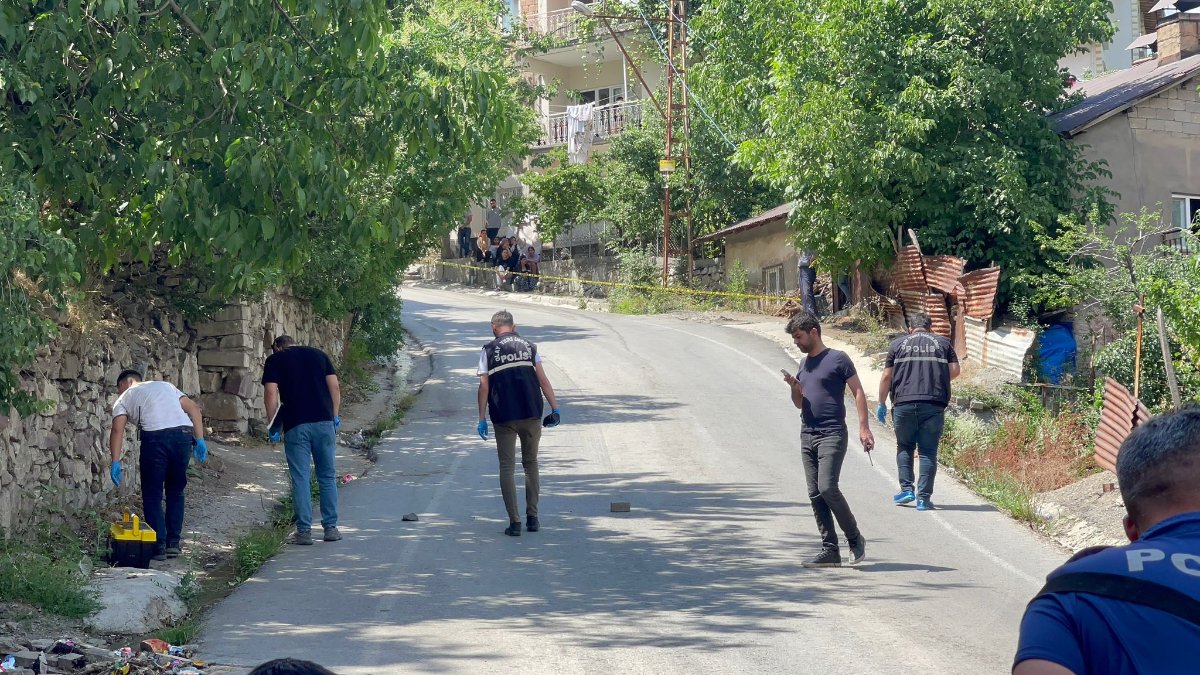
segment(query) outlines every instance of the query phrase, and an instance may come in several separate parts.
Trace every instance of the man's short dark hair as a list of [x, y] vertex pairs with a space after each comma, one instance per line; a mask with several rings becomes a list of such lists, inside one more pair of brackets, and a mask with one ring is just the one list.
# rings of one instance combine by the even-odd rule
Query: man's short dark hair
[[509, 327], [514, 326], [514, 320], [512, 314], [506, 310], [500, 310], [493, 315], [491, 319], [491, 325]]
[[119, 386], [127, 380], [131, 379], [137, 382], [143, 381], [143, 376], [140, 371], [133, 369], [127, 369], [122, 371], [121, 371], [117, 378], [116, 383]]
[[804, 311], [800, 311], [793, 314], [786, 325], [785, 330], [788, 334], [793, 334], [799, 330], [808, 331], [816, 329], [820, 335], [821, 329], [819, 321], [815, 315], [810, 312]]
[[1200, 406], [1190, 405], [1159, 416], [1134, 430], [1121, 446], [1116, 466], [1121, 493], [1127, 509], [1136, 522], [1152, 508], [1177, 506], [1186, 507], [1197, 501], [1197, 482], [1200, 478]]
[[337, 675], [320, 665], [310, 661], [288, 658], [280, 658], [261, 664], [252, 670], [248, 675]]
[[274, 349], [283, 350], [295, 345], [295, 340], [291, 336], [284, 334], [286, 335], [281, 335], [275, 338], [273, 345]]
[[908, 323], [910, 327], [914, 329], [931, 330], [932, 326], [932, 319], [926, 312], [916, 312], [908, 316]]

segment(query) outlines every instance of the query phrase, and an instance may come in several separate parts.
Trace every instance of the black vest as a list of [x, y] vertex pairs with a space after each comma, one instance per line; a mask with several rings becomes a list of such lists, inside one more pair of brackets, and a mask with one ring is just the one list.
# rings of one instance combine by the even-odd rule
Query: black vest
[[537, 348], [514, 331], [500, 336], [484, 347], [489, 387], [489, 411], [491, 420], [494, 424], [543, 417], [543, 399], [536, 373], [535, 363]]
[[890, 359], [893, 365], [893, 376], [891, 390], [894, 405], [921, 402], [944, 406], [948, 404], [951, 392], [949, 366], [952, 346], [947, 338], [924, 331], [919, 331], [899, 338], [892, 344]]

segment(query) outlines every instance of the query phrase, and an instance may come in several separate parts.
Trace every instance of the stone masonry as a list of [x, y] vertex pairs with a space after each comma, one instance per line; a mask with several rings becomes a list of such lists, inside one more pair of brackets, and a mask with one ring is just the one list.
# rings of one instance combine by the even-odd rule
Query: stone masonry
[[1148, 130], [1176, 135], [1182, 138], [1200, 138], [1200, 94], [1197, 90], [1200, 78], [1195, 78], [1145, 101], [1131, 109], [1128, 114], [1130, 128], [1136, 130]]
[[[78, 321], [61, 327], [59, 338], [39, 351], [37, 361], [21, 374], [27, 389], [51, 404], [46, 411], [20, 419], [13, 411], [0, 416], [0, 532], [20, 532], [32, 525], [34, 515], [82, 510], [107, 503], [115, 491], [108, 476], [109, 455], [107, 445], [111, 406], [117, 395], [115, 380], [121, 370], [131, 367], [143, 369], [148, 379], [168, 380], [201, 404], [209, 427], [228, 432], [244, 432], [263, 419], [261, 367], [274, 335], [285, 331], [302, 343], [324, 348], [337, 363], [345, 343], [345, 327], [314, 318], [303, 302], [284, 292], [274, 292], [255, 303], [228, 306], [206, 323], [191, 326], [181, 315], [155, 302], [121, 294], [105, 315], [81, 330]], [[137, 447], [131, 430], [126, 441], [125, 484], [137, 486]]]

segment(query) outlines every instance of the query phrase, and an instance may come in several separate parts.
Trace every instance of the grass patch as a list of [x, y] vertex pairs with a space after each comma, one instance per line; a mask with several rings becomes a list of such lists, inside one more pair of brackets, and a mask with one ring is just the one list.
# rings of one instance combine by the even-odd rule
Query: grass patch
[[23, 545], [14, 541], [0, 540], [0, 599], [25, 603], [63, 617], [80, 618], [88, 616], [100, 607], [95, 591], [89, 588], [85, 571], [90, 566], [81, 564], [90, 557], [81, 547], [72, 543], [57, 545], [47, 544]]
[[853, 342], [867, 353], [882, 352], [889, 348], [893, 333], [892, 329], [887, 325], [868, 307], [861, 305], [856, 305], [850, 309], [845, 319], [835, 324], [837, 327], [858, 334]]
[[270, 559], [279, 553], [286, 544], [290, 526], [290, 508], [288, 521], [282, 521], [277, 515], [269, 525], [255, 527], [237, 541], [234, 553], [234, 564], [237, 581], [241, 582], [251, 577]]
[[380, 418], [369, 428], [362, 432], [368, 448], [376, 447], [386, 433], [399, 427], [410, 409], [415, 405], [417, 398], [413, 393], [405, 393], [396, 403], [391, 413]]
[[189, 610], [189, 615], [184, 620], [173, 626], [165, 628], [156, 633], [154, 637], [167, 642], [172, 645], [183, 645], [192, 643], [195, 637], [199, 634], [201, 627], [201, 618], [197, 615], [193, 615]]
[[948, 415], [938, 461], [952, 469], [978, 493], [1017, 519], [1033, 523], [1040, 521], [1033, 508], [1032, 499], [1036, 494], [1060, 488], [1088, 475], [1090, 463], [1092, 431], [1080, 414], [1068, 411], [1052, 414], [1019, 401], [1006, 403], [1009, 407], [992, 422], [984, 422], [971, 415]]

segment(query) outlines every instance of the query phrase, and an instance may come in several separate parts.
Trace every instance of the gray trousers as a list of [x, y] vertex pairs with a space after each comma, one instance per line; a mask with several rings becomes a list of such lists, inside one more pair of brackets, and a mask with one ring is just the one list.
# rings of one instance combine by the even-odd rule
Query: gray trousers
[[834, 525], [835, 517], [849, 543], [856, 541], [860, 536], [856, 520], [839, 486], [840, 473], [848, 445], [848, 432], [844, 426], [841, 430], [826, 432], [813, 432], [806, 430], [801, 433], [802, 460], [811, 504], [822, 540], [823, 548], [827, 550], [839, 550], [839, 542]]
[[525, 475], [526, 515], [537, 518], [538, 512], [539, 488], [538, 447], [542, 430], [542, 420], [538, 418], [522, 419], [494, 425], [500, 468], [500, 483], [504, 502], [510, 523], [520, 522], [515, 481], [516, 446], [519, 438], [521, 448], [521, 461]]

